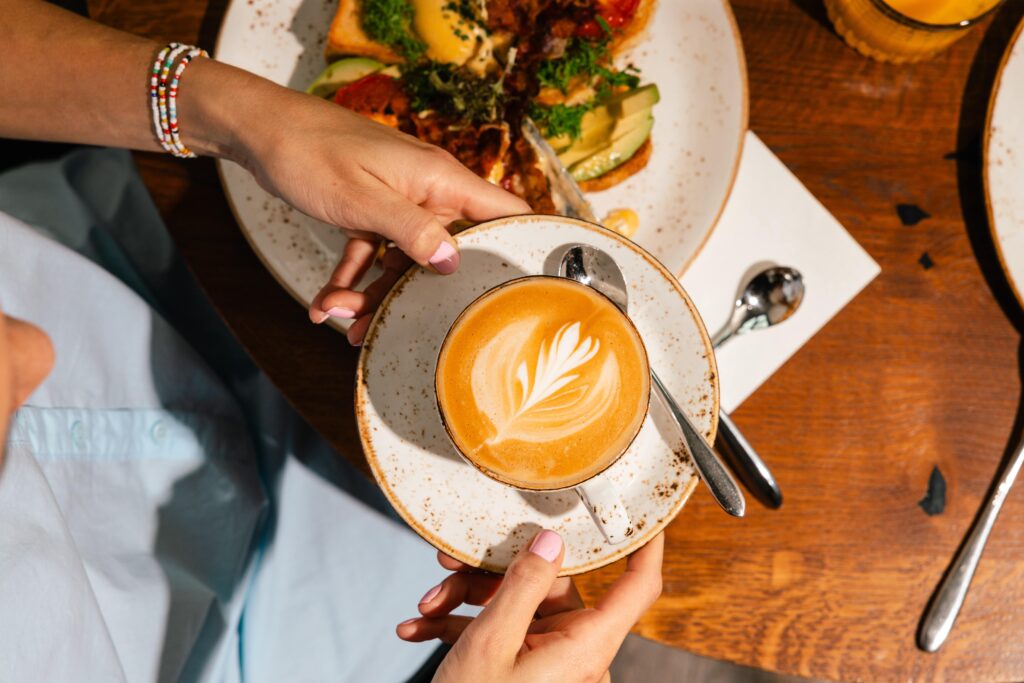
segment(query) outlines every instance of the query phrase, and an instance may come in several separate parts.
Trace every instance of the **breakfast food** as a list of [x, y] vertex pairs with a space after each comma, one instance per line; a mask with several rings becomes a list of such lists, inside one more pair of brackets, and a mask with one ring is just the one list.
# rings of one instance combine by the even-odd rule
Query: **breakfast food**
[[639, 430], [648, 409], [650, 382], [646, 354], [640, 337], [630, 321], [604, 296], [571, 280], [536, 275], [512, 281], [487, 293], [467, 308], [450, 330], [439, 355], [435, 382], [440, 411], [452, 440], [465, 457], [491, 476], [519, 488], [539, 490], [574, 486], [601, 472], [624, 452]]
[[655, 84], [641, 85], [639, 72], [633, 66], [616, 67], [613, 57], [642, 34], [655, 0], [341, 0], [328, 34], [326, 51], [331, 65], [309, 86], [309, 92], [447, 149], [477, 174], [524, 198], [539, 213], [557, 212], [551, 189], [533, 148], [520, 132], [524, 117], [531, 117], [574, 178], [590, 190], [606, 189], [642, 169], [650, 155], [653, 109], [659, 98]]

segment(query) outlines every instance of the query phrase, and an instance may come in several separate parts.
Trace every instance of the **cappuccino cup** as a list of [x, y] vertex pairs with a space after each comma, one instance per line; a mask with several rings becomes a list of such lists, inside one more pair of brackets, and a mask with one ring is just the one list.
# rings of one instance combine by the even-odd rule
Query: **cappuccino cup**
[[491, 479], [524, 491], [549, 492], [575, 489], [609, 544], [623, 543], [634, 531], [618, 490], [602, 474], [624, 454], [641, 429], [650, 404], [650, 369], [644, 344], [632, 321], [600, 292], [569, 279], [546, 276], [528, 276], [506, 282], [480, 295], [454, 321], [441, 346], [435, 370], [435, 393], [440, 416], [449, 437], [461, 457]]

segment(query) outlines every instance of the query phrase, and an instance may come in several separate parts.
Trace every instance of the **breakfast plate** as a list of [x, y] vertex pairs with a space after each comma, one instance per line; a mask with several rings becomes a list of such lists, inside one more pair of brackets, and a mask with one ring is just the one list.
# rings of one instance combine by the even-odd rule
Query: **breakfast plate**
[[1024, 130], [1020, 127], [1024, 118], [1024, 20], [1018, 27], [1003, 58], [994, 86], [989, 108], [984, 147], [984, 174], [990, 231], [1002, 266], [1019, 303], [1024, 307], [1024, 191]]
[[435, 366], [441, 344], [454, 320], [470, 302], [495, 286], [526, 275], [555, 274], [562, 255], [569, 245], [585, 242], [609, 253], [619, 264], [629, 284], [631, 318], [644, 341], [651, 364], [709, 442], [714, 440], [719, 405], [717, 371], [708, 335], [696, 309], [671, 272], [629, 240], [592, 224], [565, 218], [534, 216], [502, 219], [482, 224], [457, 235], [463, 259], [458, 273], [443, 278], [417, 267], [409, 271], [384, 300], [367, 333], [357, 370], [356, 413], [365, 454], [381, 488], [404, 520], [431, 544], [467, 564], [500, 572], [540, 527], [557, 530], [567, 542], [562, 574], [575, 574], [601, 567], [636, 550], [664, 528], [679, 512], [698, 482], [697, 474], [674, 424], [655, 401], [628, 451], [604, 472], [620, 494], [636, 532], [624, 543], [610, 546], [573, 490], [551, 493], [518, 491], [489, 478], [460, 458], [450, 441], [438, 413], [434, 391]]
[[[629, 207], [638, 213], [640, 228], [632, 238], [679, 275], [699, 252], [712, 231], [733, 185], [747, 123], [747, 86], [742, 48], [732, 13], [726, 0], [658, 0], [644, 38], [616, 60], [639, 67], [644, 80], [659, 84], [661, 99], [654, 111], [653, 153], [646, 168], [613, 188], [587, 194], [600, 217], [617, 208]], [[302, 0], [231, 0], [216, 45], [216, 58], [293, 88], [304, 90], [325, 67], [324, 44], [337, 3]], [[304, 216], [260, 188], [252, 176], [237, 164], [221, 161], [219, 167], [227, 198], [246, 238], [269, 271], [293, 297], [306, 306], [325, 283], [347, 240], [337, 229]]]

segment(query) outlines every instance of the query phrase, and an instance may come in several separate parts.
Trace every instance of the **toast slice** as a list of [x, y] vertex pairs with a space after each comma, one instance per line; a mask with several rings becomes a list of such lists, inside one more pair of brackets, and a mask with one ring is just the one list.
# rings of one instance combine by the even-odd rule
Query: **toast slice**
[[328, 60], [341, 56], [360, 56], [375, 59], [386, 64], [400, 63], [404, 60], [388, 46], [372, 40], [363, 30], [361, 18], [362, 0], [339, 0], [339, 6], [328, 32], [325, 51]]

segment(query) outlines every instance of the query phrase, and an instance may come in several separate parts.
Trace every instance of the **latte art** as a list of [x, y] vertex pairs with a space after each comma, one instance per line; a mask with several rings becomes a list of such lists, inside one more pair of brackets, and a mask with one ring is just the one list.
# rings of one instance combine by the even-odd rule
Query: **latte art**
[[497, 478], [522, 488], [558, 488], [578, 483], [603, 469], [629, 445], [645, 415], [649, 388], [644, 350], [633, 326], [606, 298], [576, 283], [552, 278], [527, 278], [490, 292], [472, 305], [453, 327], [439, 357], [437, 378], [438, 400], [447, 426], [457, 447], [467, 458]]
[[[567, 437], [571, 432], [585, 428], [609, 406], [619, 385], [617, 362], [611, 354], [598, 355], [601, 343], [592, 337], [580, 338], [580, 322], [567, 323], [548, 340], [539, 333], [544, 323], [539, 317], [513, 326], [482, 348], [472, 368], [472, 390], [482, 413], [490, 420], [494, 433], [480, 446], [491, 446], [510, 439], [538, 442]], [[537, 354], [530, 354], [537, 338], [541, 339]], [[507, 391], [497, 392], [488, 388], [503, 385]], [[529, 356], [517, 363], [522, 350]]]

